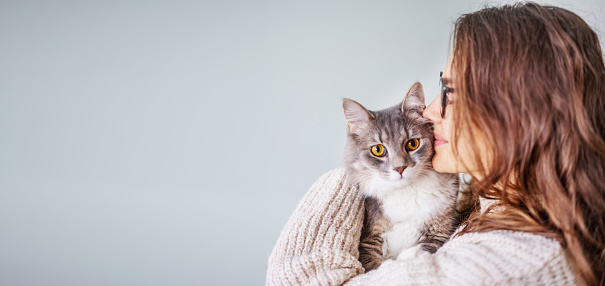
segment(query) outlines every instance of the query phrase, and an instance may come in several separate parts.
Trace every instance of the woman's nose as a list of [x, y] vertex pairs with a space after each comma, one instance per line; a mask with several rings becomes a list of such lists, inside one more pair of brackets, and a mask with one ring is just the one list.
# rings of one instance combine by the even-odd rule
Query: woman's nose
[[436, 123], [440, 123], [442, 118], [441, 117], [440, 107], [439, 100], [438, 98], [435, 98], [424, 110], [422, 114], [423, 117], [431, 121]]

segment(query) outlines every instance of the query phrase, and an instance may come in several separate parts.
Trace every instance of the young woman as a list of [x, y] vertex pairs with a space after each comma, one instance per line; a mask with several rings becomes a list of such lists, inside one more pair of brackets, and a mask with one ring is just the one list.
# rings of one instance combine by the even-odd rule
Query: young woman
[[385, 261], [377, 270], [365, 273], [357, 259], [357, 249], [363, 217], [363, 201], [358, 190], [347, 185], [342, 169], [329, 172], [317, 181], [302, 201], [284, 229], [269, 260], [267, 284], [308, 284], [337, 285], [346, 283], [364, 285], [488, 285], [492, 284], [537, 285], [605, 285], [605, 66], [597, 34], [579, 17], [568, 10], [529, 3], [485, 9], [460, 17], [455, 24], [452, 55], [442, 75], [442, 93], [424, 111], [423, 116], [434, 123], [435, 143], [434, 168], [439, 172], [472, 174], [474, 181], [471, 190], [481, 203], [458, 233], [434, 254], [420, 253], [410, 259]]

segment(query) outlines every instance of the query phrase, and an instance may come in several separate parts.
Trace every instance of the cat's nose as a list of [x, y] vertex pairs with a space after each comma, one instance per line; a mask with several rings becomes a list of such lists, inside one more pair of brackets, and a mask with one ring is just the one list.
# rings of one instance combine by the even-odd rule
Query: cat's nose
[[401, 175], [404, 170], [405, 170], [406, 166], [400, 166], [393, 169], [394, 170], [396, 171], [399, 172]]

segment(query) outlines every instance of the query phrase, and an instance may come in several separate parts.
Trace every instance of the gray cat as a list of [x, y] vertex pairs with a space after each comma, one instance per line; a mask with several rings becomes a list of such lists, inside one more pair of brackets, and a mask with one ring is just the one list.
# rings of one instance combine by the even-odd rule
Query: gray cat
[[459, 223], [459, 215], [455, 209], [459, 180], [457, 174], [440, 174], [432, 168], [431, 160], [433, 155], [433, 135], [431, 123], [422, 117], [421, 113], [424, 109], [424, 97], [421, 83], [415, 83], [410, 89], [402, 103], [393, 107], [378, 111], [369, 111], [360, 104], [350, 99], [343, 99], [343, 107], [348, 127], [348, 136], [344, 158], [347, 176], [351, 182], [358, 184], [365, 197], [365, 217], [359, 249], [361, 261], [366, 272], [376, 268], [386, 259], [396, 259], [405, 250], [417, 246], [426, 251], [433, 253], [448, 240]]

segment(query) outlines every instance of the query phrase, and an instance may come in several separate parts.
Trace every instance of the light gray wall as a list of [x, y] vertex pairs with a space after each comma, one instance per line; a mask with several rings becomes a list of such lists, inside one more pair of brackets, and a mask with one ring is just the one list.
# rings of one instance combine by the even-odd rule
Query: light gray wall
[[[437, 94], [437, 75], [446, 63], [450, 30], [455, 17], [483, 6], [484, 1], [259, 1], [1, 1], [0, 15], [0, 285], [263, 285], [266, 261], [283, 225], [308, 187], [321, 174], [340, 165], [346, 130], [340, 103], [342, 97], [354, 98], [370, 108], [383, 108], [397, 103], [415, 80], [424, 84], [428, 102]], [[585, 1], [550, 1], [576, 11], [601, 32], [605, 31], [605, 4], [601, 0]]]

